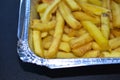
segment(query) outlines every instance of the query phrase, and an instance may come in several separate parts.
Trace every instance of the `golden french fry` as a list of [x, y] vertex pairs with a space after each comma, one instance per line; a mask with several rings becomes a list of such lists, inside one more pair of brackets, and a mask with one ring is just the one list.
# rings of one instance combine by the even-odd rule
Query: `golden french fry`
[[109, 48], [108, 40], [106, 39], [96, 25], [90, 21], [82, 21], [83, 26], [90, 34], [100, 46], [103, 50], [108, 50]]
[[56, 22], [57, 21], [53, 20], [47, 23], [48, 24], [39, 22], [33, 24], [30, 28], [42, 31], [48, 31], [52, 29], [54, 29]]
[[42, 18], [41, 17], [42, 22], [46, 23], [47, 22], [52, 18], [50, 17], [52, 13], [52, 10], [53, 12], [54, 8], [56, 8], [56, 7], [61, 0], [54, 0], [54, 2], [49, 5], [49, 6], [45, 11]]
[[47, 3], [50, 4], [55, 0], [42, 0], [43, 3]]
[[80, 6], [74, 1], [76, 0], [65, 0], [65, 1], [71, 9], [73, 11], [77, 10], [81, 10]]
[[81, 27], [81, 26], [80, 22], [75, 19], [72, 14], [68, 6], [62, 1], [61, 1], [59, 5], [59, 10], [66, 22], [71, 28], [76, 29], [82, 28]]
[[120, 47], [117, 48], [112, 51], [120, 52]]
[[58, 52], [57, 54], [57, 58], [77, 58], [77, 56], [73, 55], [75, 54], [64, 52]]
[[99, 15], [99, 17], [102, 13], [106, 13], [110, 12], [110, 10], [99, 6], [94, 5], [87, 3], [82, 3], [80, 4], [82, 8], [85, 12], [90, 14], [93, 15]]
[[79, 37], [75, 38], [70, 41], [70, 45], [72, 49], [73, 47], [73, 49], [83, 45], [92, 41], [94, 39], [88, 34], [90, 33], [86, 33], [84, 34]]
[[113, 21], [113, 27], [117, 27], [120, 28], [120, 19], [119, 21], [120, 17], [120, 5], [113, 1], [111, 1], [112, 16], [113, 16], [112, 19], [113, 17], [112, 23]]
[[110, 33], [110, 22], [108, 14], [105, 14], [105, 13], [101, 15], [101, 31], [103, 35], [106, 39], [109, 39]]
[[68, 42], [61, 42], [59, 48], [59, 50], [66, 52], [70, 52], [71, 50], [70, 46]]
[[98, 50], [92, 50], [87, 52], [81, 57], [84, 58], [96, 58], [100, 56], [100, 51]]
[[[89, 3], [99, 6], [102, 6], [102, 1], [100, 0], [88, 0]], [[105, 0], [103, 0], [103, 1], [104, 1]]]
[[57, 15], [56, 19], [57, 17], [57, 23], [56, 24], [55, 31], [52, 44], [51, 45], [49, 49], [48, 48], [48, 52], [45, 56], [45, 58], [55, 58], [58, 50], [59, 48], [60, 42], [62, 38], [63, 33], [64, 21], [64, 20], [58, 10], [56, 15]]
[[62, 39], [63, 42], [68, 42], [74, 38], [75, 37], [71, 37], [65, 34], [63, 34]]
[[78, 20], [82, 21], [87, 20], [91, 21], [96, 24], [100, 24], [100, 18], [98, 16], [94, 16], [94, 17], [87, 14], [81, 11], [75, 11], [77, 12], [73, 12], [73, 16]]
[[116, 51], [111, 51], [113, 52], [102, 52], [103, 56], [109, 58], [111, 58], [120, 57], [120, 52]]
[[114, 48], [120, 47], [120, 37], [115, 37], [117, 38], [114, 38], [110, 40], [109, 39], [109, 44], [111, 49], [116, 49]]
[[102, 48], [95, 42], [93, 42], [92, 45], [92, 49], [95, 50], [102, 50]]
[[120, 3], [120, 0], [114, 0], [115, 2]]
[[52, 42], [53, 38], [52, 36], [49, 36], [45, 37], [42, 41], [44, 45], [43, 44], [44, 49], [49, 49]]
[[74, 49], [72, 49], [73, 54], [80, 57], [84, 55], [84, 54], [92, 49], [92, 42], [89, 43], [84, 45], [76, 48]]
[[33, 43], [35, 54], [41, 57], [44, 57], [44, 52], [42, 44], [41, 36], [41, 32], [37, 30], [33, 30]]
[[45, 38], [48, 34], [48, 32], [42, 32], [41, 34], [41, 38]]
[[115, 29], [111, 29], [111, 33], [116, 37], [120, 37], [120, 29], [116, 28]]
[[28, 42], [31, 49], [31, 50], [35, 51], [33, 49], [33, 36], [32, 38], [33, 34], [33, 30], [31, 29], [29, 29]]
[[46, 3], [41, 3], [43, 4], [39, 4], [37, 7], [37, 12], [44, 12], [48, 6], [48, 4]]
[[88, 0], [74, 0], [78, 3], [81, 3], [88, 2]]

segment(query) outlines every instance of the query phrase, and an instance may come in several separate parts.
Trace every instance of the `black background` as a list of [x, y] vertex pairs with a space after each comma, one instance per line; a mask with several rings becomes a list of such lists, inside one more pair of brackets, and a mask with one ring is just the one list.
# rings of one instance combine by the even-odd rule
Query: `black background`
[[96, 66], [80, 67], [74, 68], [60, 69], [52, 70], [45, 67], [43, 67], [37, 66], [32, 64], [24, 63], [20, 60], [16, 50], [17, 44], [17, 27], [18, 21], [19, 3], [21, 1], [17, 0], [0, 0], [0, 80], [107, 80], [105, 79], [114, 80], [120, 80], [120, 65], [116, 64], [117, 65], [112, 65]]

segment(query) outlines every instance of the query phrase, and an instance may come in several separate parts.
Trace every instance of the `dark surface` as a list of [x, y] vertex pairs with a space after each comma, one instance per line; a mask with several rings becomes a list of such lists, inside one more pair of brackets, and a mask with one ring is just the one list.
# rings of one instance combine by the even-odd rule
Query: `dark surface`
[[17, 42], [17, 26], [18, 18], [19, 4], [19, 0], [0, 0], [0, 80], [105, 80], [109, 79], [110, 80], [120, 80], [120, 65], [113, 65], [97, 66], [81, 67], [75, 68], [61, 69], [51, 70], [45, 67], [42, 67], [30, 64], [24, 63], [21, 61], [20, 61], [16, 50]]

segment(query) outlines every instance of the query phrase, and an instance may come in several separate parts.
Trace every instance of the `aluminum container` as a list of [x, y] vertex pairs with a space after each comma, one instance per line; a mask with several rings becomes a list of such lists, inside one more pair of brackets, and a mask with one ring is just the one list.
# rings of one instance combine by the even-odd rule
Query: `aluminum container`
[[82, 66], [97, 65], [113, 64], [120, 64], [120, 58], [83, 58], [67, 59], [46, 59], [39, 57], [33, 53], [29, 46], [28, 39], [29, 28], [31, 19], [34, 19], [38, 17], [37, 14], [37, 12], [35, 10], [35, 5], [36, 5], [38, 0], [20, 0], [19, 16], [18, 28], [18, 32], [17, 37], [18, 35], [17, 51], [20, 58], [23, 62], [25, 62], [35, 64], [39, 66], [45, 66], [51, 69], [62, 68], [77, 67]]

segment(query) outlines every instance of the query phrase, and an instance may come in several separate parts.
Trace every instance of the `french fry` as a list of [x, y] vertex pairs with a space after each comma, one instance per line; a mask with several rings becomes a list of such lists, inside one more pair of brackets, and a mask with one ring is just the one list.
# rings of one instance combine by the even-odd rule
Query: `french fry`
[[101, 31], [103, 35], [106, 39], [109, 39], [110, 33], [110, 22], [108, 14], [105, 14], [105, 13], [101, 15]]
[[33, 30], [31, 29], [29, 29], [29, 32], [28, 39], [29, 37], [28, 42], [31, 49], [31, 50], [35, 51], [33, 49], [33, 36], [32, 38], [33, 34]]
[[109, 58], [116, 58], [120, 57], [120, 52], [114, 51], [110, 52], [102, 52], [103, 56]]
[[92, 41], [94, 39], [88, 34], [90, 33], [86, 33], [84, 34], [79, 37], [75, 38], [70, 41], [70, 45], [72, 49], [73, 47], [73, 49], [83, 45]]
[[61, 1], [59, 5], [59, 10], [66, 22], [70, 27], [74, 29], [78, 29], [82, 27], [81, 26], [80, 22], [75, 19], [72, 14], [69, 8], [65, 3]]
[[53, 20], [51, 21], [46, 24], [47, 23], [38, 22], [33, 24], [30, 28], [42, 31], [48, 31], [52, 29], [54, 29], [56, 22], [57, 21]]
[[100, 53], [100, 51], [98, 50], [92, 50], [87, 52], [81, 57], [84, 58], [95, 58], [99, 57]]
[[42, 40], [42, 41], [44, 45], [43, 44], [44, 49], [49, 49], [51, 44], [52, 44], [53, 37], [52, 36], [48, 36], [46, 37]]
[[52, 37], [54, 34], [55, 30], [53, 29], [48, 32]]
[[109, 44], [111, 49], [116, 49], [114, 48], [120, 47], [120, 37], [115, 37], [117, 38], [114, 38], [110, 40], [109, 39]]
[[82, 21], [83, 26], [90, 34], [100, 46], [103, 50], [108, 50], [109, 48], [108, 40], [106, 39], [96, 25], [90, 21]]
[[56, 59], [57, 58], [77, 58], [77, 56], [73, 55], [75, 54], [64, 52], [58, 52], [57, 55]]
[[99, 6], [94, 5], [87, 3], [82, 3], [80, 4], [83, 10], [87, 13], [91, 14], [92, 15], [96, 15], [100, 16], [102, 13], [106, 13], [110, 12], [110, 10]]
[[72, 11], [81, 10], [80, 6], [74, 1], [76, 0], [65, 0], [65, 1], [71, 9]]
[[73, 54], [79, 57], [82, 57], [84, 54], [92, 49], [92, 42], [89, 43], [84, 45], [76, 48], [74, 49], [72, 49]]
[[100, 18], [98, 16], [94, 16], [94, 17], [87, 14], [81, 11], [75, 11], [77, 12], [73, 12], [73, 16], [78, 20], [82, 21], [87, 20], [89, 20], [96, 24], [99, 24], [100, 22]]
[[56, 25], [55, 30], [53, 41], [49, 49], [48, 48], [48, 52], [45, 56], [45, 58], [55, 58], [57, 54], [57, 52], [59, 48], [60, 42], [62, 37], [64, 24], [64, 20], [59, 12], [58, 10], [56, 16], [57, 14], [57, 21]]
[[41, 57], [44, 57], [44, 52], [42, 44], [41, 36], [41, 32], [37, 30], [33, 30], [33, 43], [35, 54]]
[[63, 33], [62, 40], [64, 42], [68, 42], [74, 38], [75, 37], [69, 37], [68, 35], [64, 34]]
[[66, 52], [70, 52], [71, 50], [70, 46], [68, 42], [61, 42], [59, 48], [59, 50]]
[[120, 37], [120, 29], [118, 28], [114, 28], [116, 29], [111, 29], [111, 33], [116, 37]]
[[120, 0], [114, 0], [115, 2], [120, 3]]
[[43, 3], [47, 3], [50, 4], [54, 1], [56, 0], [42, 0]]
[[45, 38], [48, 34], [48, 32], [42, 32], [41, 34], [41, 38]]
[[87, 4], [88, 0], [74, 0], [78, 3], [82, 3], [86, 2]]
[[46, 9], [48, 6], [48, 4], [46, 3], [41, 3], [43, 4], [39, 4], [37, 7], [37, 12], [41, 12], [40, 13], [42, 12], [43, 13]]
[[112, 51], [120, 52], [120, 47], [117, 48]]
[[54, 2], [49, 5], [49, 6], [45, 11], [42, 18], [41, 17], [42, 22], [46, 23], [47, 22], [52, 18], [50, 17], [52, 13], [52, 12], [60, 2], [62, 0], [54, 0]]
[[102, 6], [102, 1], [100, 0], [88, 0], [89, 3], [99, 6]]
[[102, 48], [95, 42], [93, 42], [92, 45], [92, 49], [95, 50], [102, 50]]
[[112, 23], [113, 21], [113, 27], [117, 27], [120, 28], [120, 21], [119, 23], [120, 19], [119, 21], [120, 17], [120, 8], [119, 4], [115, 3], [117, 2], [111, 1], [112, 16], [113, 16], [112, 19], [113, 17]]

